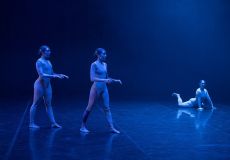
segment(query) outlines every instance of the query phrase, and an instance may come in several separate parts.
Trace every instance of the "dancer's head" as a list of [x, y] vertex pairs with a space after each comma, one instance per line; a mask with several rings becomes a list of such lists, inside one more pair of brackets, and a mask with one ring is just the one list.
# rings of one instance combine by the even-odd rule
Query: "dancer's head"
[[97, 48], [94, 54], [95, 58], [102, 60], [100, 61], [105, 61], [107, 56], [106, 53], [106, 51], [102, 48]]
[[38, 54], [44, 57], [45, 58], [49, 58], [51, 53], [49, 47], [44, 45], [40, 47]]
[[200, 81], [199, 85], [201, 89], [204, 89], [206, 83], [205, 80], [200, 80]]

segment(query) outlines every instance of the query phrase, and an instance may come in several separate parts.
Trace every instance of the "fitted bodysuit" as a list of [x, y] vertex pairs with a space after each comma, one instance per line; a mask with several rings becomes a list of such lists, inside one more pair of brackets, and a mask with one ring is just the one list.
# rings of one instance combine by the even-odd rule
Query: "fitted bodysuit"
[[[52, 93], [52, 88], [50, 82], [51, 78], [43, 78], [39, 75], [38, 79], [35, 81], [34, 86], [34, 102], [38, 104], [42, 99], [43, 96], [45, 104], [49, 106], [51, 105]], [[53, 73], [52, 65], [51, 65], [50, 61], [46, 60], [42, 60], [40, 59], [36, 62], [39, 63], [42, 65], [42, 69], [44, 74], [52, 75]]]
[[[95, 78], [106, 79], [107, 77], [107, 64], [103, 62], [103, 63], [94, 62], [94, 64], [93, 62], [91, 66], [94, 70], [95, 68]], [[106, 90], [107, 92], [107, 89], [106, 82], [94, 82], [91, 88], [91, 90], [92, 90], [98, 93], [98, 96], [102, 95]]]

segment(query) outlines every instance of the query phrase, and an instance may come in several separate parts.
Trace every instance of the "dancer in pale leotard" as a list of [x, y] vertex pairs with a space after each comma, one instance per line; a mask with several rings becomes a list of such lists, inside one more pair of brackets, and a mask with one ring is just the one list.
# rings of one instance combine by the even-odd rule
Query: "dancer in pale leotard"
[[106, 83], [110, 84], [114, 82], [118, 82], [118, 83], [122, 84], [120, 80], [116, 80], [108, 77], [107, 70], [107, 64], [105, 63], [104, 62], [106, 58], [106, 52], [103, 48], [99, 48], [95, 51], [94, 55], [97, 59], [97, 61], [93, 62], [91, 66], [90, 73], [90, 78], [92, 82], [94, 82], [91, 88], [90, 93], [88, 105], [83, 115], [83, 118], [80, 130], [82, 132], [90, 132], [85, 128], [85, 124], [89, 114], [96, 102], [100, 96], [103, 102], [103, 106], [106, 118], [110, 127], [110, 132], [115, 133], [120, 133], [120, 132], [116, 130], [113, 126], [112, 118], [109, 106], [109, 95]]
[[45, 46], [42, 46], [39, 50], [39, 55], [41, 55], [41, 58], [38, 59], [36, 63], [36, 68], [39, 76], [37, 80], [35, 81], [34, 86], [34, 94], [33, 103], [30, 110], [30, 123], [29, 127], [34, 128], [38, 128], [40, 127], [34, 124], [34, 120], [36, 109], [36, 108], [42, 99], [43, 97], [46, 108], [46, 111], [49, 118], [52, 124], [52, 127], [60, 128], [61, 126], [58, 125], [55, 121], [53, 113], [51, 104], [52, 94], [52, 90], [50, 82], [51, 78], [60, 78], [60, 79], [64, 78], [68, 78], [68, 76], [61, 74], [55, 74], [53, 71], [52, 66], [49, 60], [47, 60], [50, 56], [51, 53], [49, 47]]
[[206, 97], [212, 107], [212, 109], [216, 109], [213, 105], [212, 101], [209, 95], [207, 90], [204, 88], [206, 83], [204, 80], [201, 80], [199, 84], [200, 85], [200, 89], [199, 87], [196, 92], [196, 96], [195, 98], [191, 98], [189, 101], [183, 102], [182, 101], [181, 96], [180, 98], [180, 94], [174, 93], [171, 95], [177, 97], [178, 101], [178, 106], [181, 107], [194, 107], [198, 105], [199, 109], [198, 107], [199, 110], [203, 110], [202, 105], [204, 103], [202, 103], [205, 99]]

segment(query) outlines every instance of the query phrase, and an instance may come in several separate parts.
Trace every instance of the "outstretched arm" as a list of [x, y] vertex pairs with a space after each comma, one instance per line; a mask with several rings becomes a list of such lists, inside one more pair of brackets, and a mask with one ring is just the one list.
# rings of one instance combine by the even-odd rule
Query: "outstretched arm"
[[206, 97], [213, 109], [216, 109], [213, 105], [212, 101], [207, 91]]
[[198, 108], [199, 106], [198, 110], [202, 110], [204, 109], [200, 106], [202, 106], [201, 103], [201, 97], [198, 97]]
[[[107, 78], [112, 80], [114, 82], [118, 82], [118, 83], [122, 84], [121, 80], [113, 79], [109, 77], [108, 76], [108, 70], [107, 72], [106, 78], [107, 76]], [[107, 70], [107, 66], [106, 64], [106, 68]]]
[[47, 74], [43, 73], [43, 70], [42, 63], [39, 59], [36, 63], [36, 68], [38, 73], [40, 77], [45, 78], [58, 78], [62, 79], [62, 77], [56, 74]]
[[196, 96], [198, 103], [198, 108], [199, 106], [198, 110], [203, 110], [202, 106], [201, 97], [201, 91], [198, 89], [196, 92]]
[[63, 78], [67, 78], [68, 80], [69, 77], [63, 74], [57, 74], [53, 72], [53, 75], [57, 75], [62, 77]]

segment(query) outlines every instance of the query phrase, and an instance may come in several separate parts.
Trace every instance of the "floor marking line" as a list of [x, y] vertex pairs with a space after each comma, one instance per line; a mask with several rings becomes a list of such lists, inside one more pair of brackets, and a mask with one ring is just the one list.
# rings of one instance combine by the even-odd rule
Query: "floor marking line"
[[[154, 159], [148, 155], [136, 142], [132, 139], [133, 138], [129, 136], [117, 123], [113, 120], [113, 122], [121, 132], [125, 134], [128, 139], [141, 151], [145, 154], [145, 156], [149, 158], [150, 159]], [[96, 104], [97, 108], [103, 113], [105, 112]]]
[[26, 113], [30, 104], [32, 98], [31, 97], [28, 103], [24, 113], [19, 124], [19, 125], [13, 138], [7, 152], [4, 158], [4, 160], [8, 160], [9, 157], [12, 149], [14, 145], [17, 138], [17, 136], [21, 127], [23, 121]]

